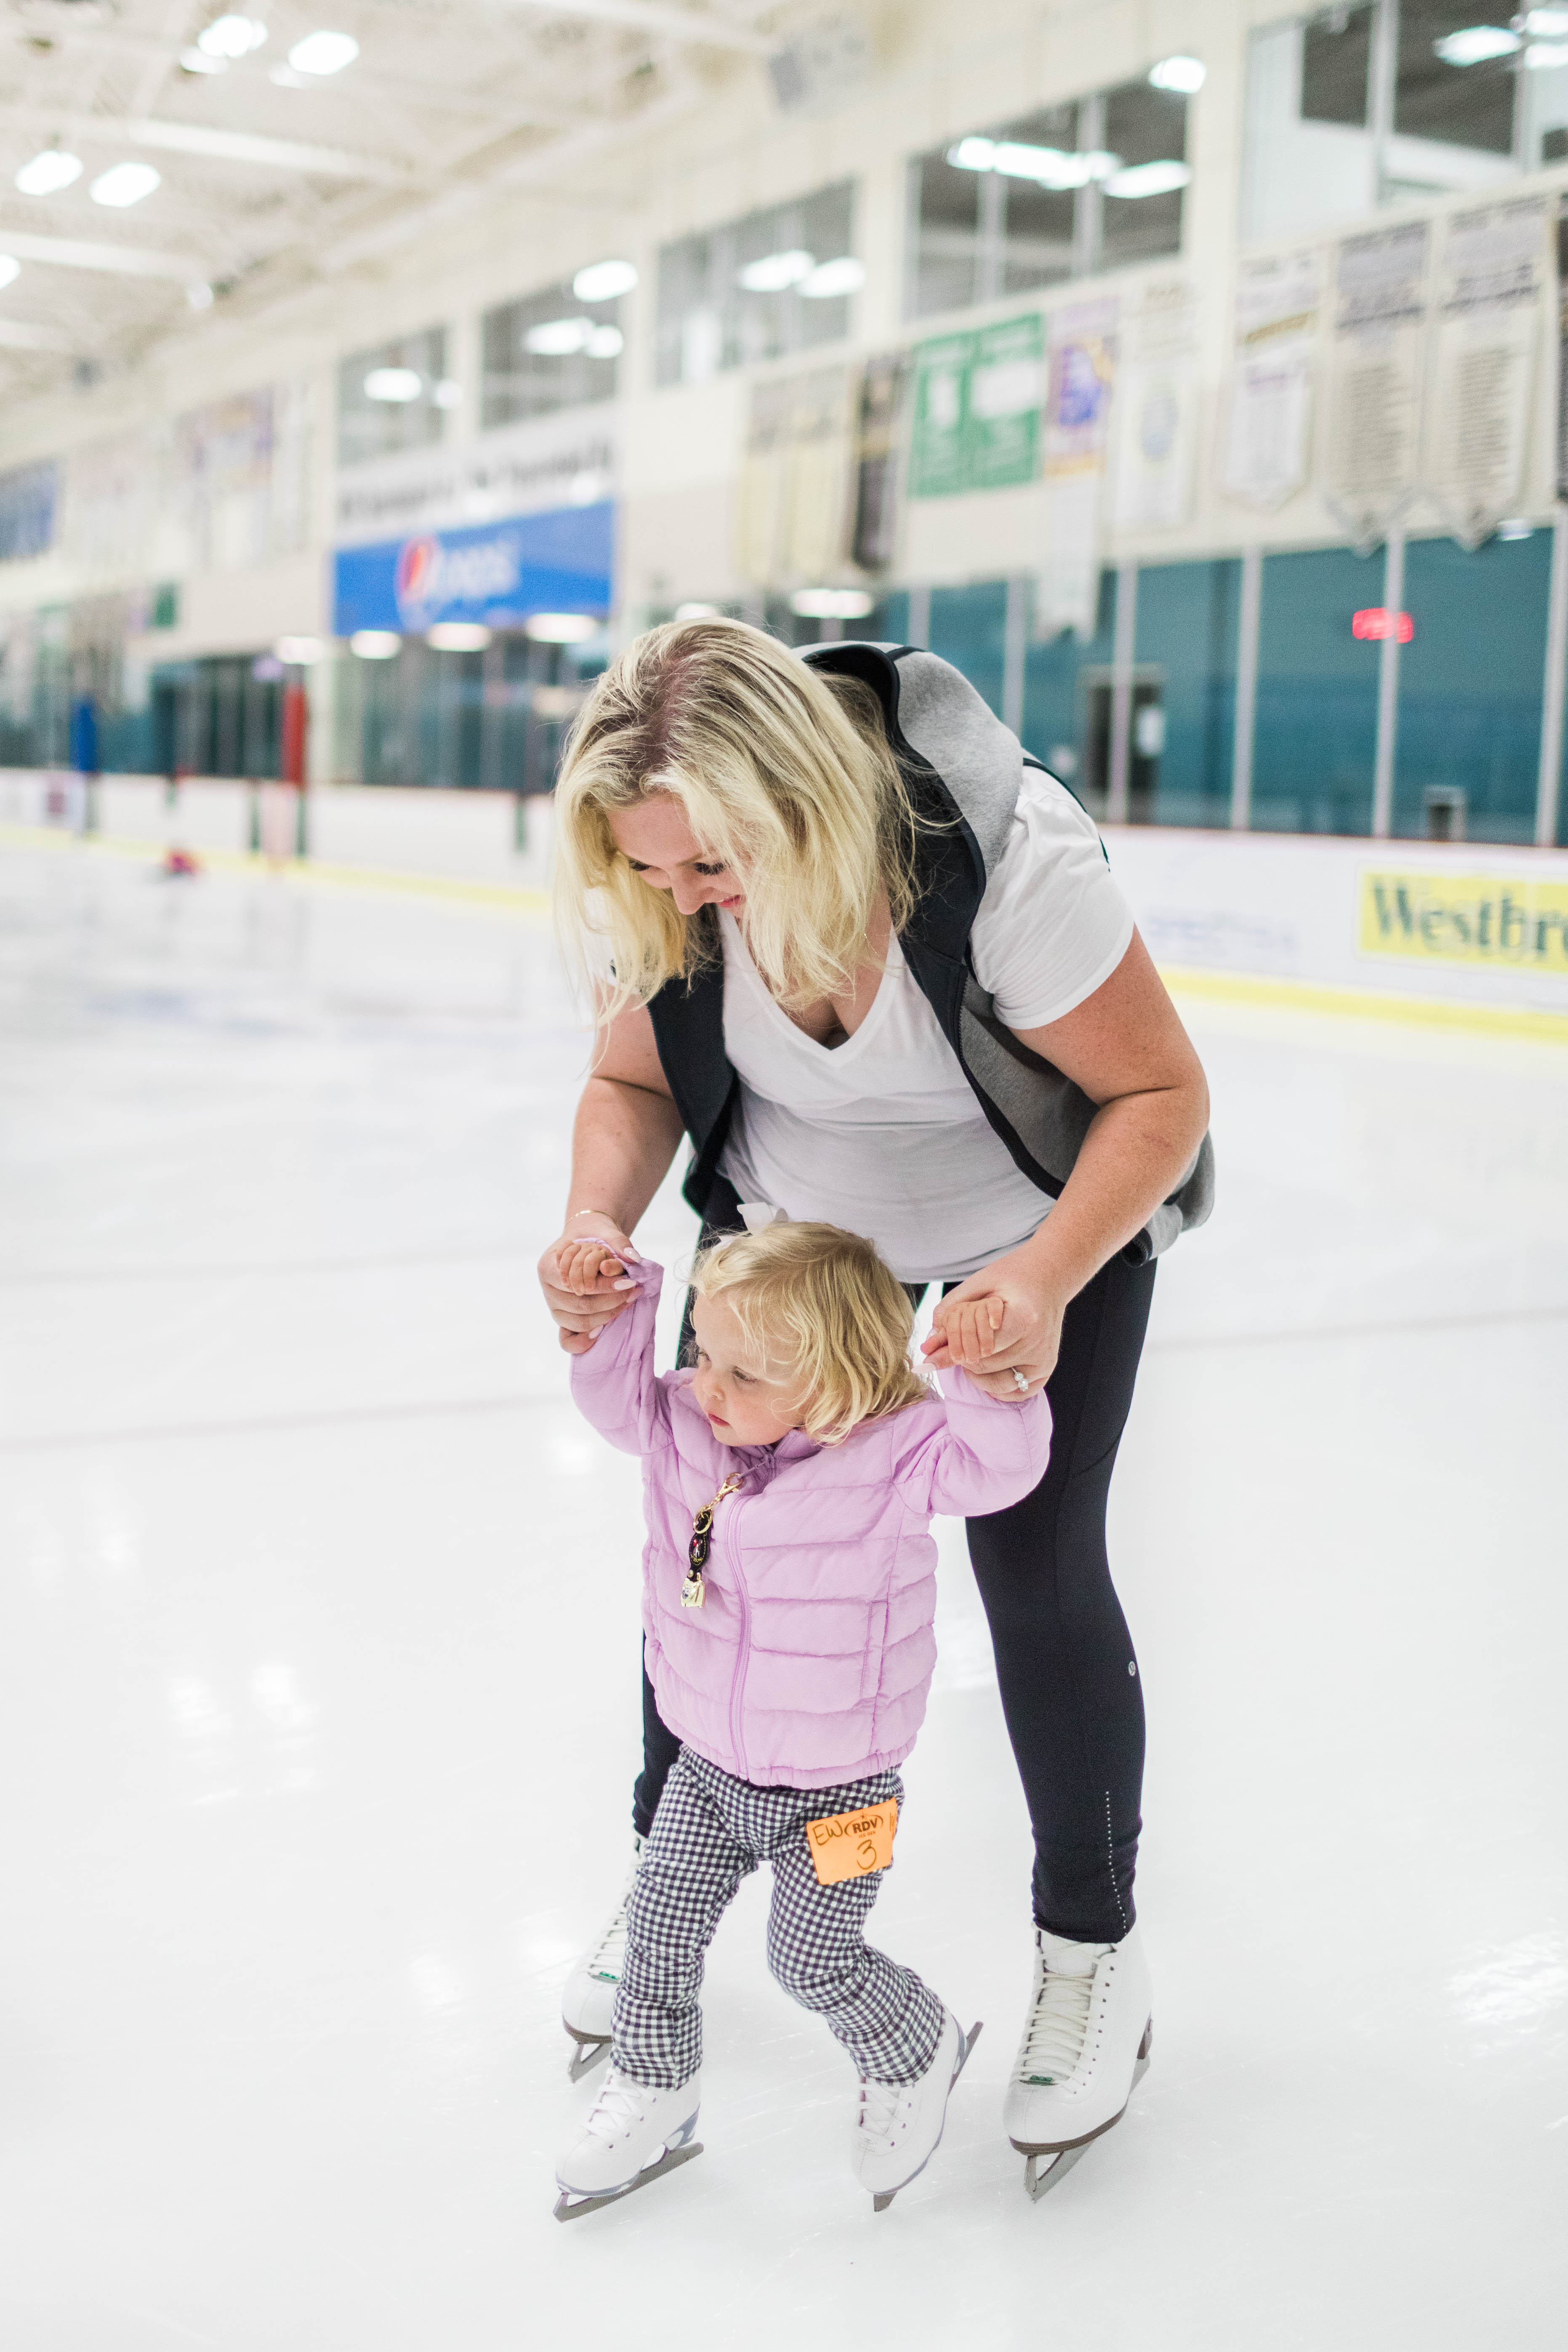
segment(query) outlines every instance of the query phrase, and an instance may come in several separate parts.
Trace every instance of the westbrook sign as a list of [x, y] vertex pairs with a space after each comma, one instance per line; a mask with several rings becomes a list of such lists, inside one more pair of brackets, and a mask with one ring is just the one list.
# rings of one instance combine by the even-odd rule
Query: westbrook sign
[[407, 538], [335, 551], [333, 632], [342, 637], [364, 628], [418, 635], [440, 621], [479, 622], [494, 627], [520, 626], [539, 612], [607, 613], [612, 600], [614, 504], [606, 500], [529, 513], [474, 527], [418, 532]]
[[1363, 867], [1361, 877], [1358, 944], [1363, 954], [1476, 967], [1503, 968], [1568, 978], [1568, 884], [1480, 875], [1451, 875], [1432, 869], [1403, 872]]

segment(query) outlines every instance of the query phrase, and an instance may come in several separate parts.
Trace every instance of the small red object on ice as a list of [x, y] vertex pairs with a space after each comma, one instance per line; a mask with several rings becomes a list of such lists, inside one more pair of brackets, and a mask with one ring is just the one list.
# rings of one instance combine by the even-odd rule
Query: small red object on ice
[[169, 877], [189, 877], [197, 875], [201, 871], [198, 862], [193, 854], [184, 849], [174, 847], [167, 852], [163, 870]]

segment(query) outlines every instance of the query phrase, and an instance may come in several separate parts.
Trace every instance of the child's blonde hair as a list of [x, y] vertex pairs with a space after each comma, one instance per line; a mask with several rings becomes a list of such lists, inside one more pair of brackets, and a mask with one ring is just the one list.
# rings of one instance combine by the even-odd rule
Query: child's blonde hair
[[702, 1297], [725, 1300], [762, 1362], [784, 1363], [803, 1410], [802, 1429], [824, 1445], [840, 1443], [860, 1423], [925, 1399], [931, 1391], [909, 1361], [914, 1311], [908, 1293], [868, 1241], [825, 1223], [784, 1223], [719, 1241], [700, 1256], [692, 1271], [692, 1287]]
[[875, 696], [856, 679], [825, 677], [763, 630], [720, 616], [658, 626], [637, 638], [595, 683], [569, 737], [555, 791], [557, 912], [563, 941], [574, 950], [595, 933], [607, 940], [615, 978], [603, 994], [602, 1019], [645, 1002], [670, 978], [691, 976], [712, 949], [711, 922], [682, 916], [668, 892], [650, 886], [617, 849], [608, 818], [654, 794], [670, 795], [706, 853], [743, 876], [748, 950], [773, 993], [787, 1009], [846, 992], [867, 955], [867, 935], [880, 897], [886, 896], [896, 929], [907, 923], [914, 900], [913, 843], [921, 826], [890, 750]]

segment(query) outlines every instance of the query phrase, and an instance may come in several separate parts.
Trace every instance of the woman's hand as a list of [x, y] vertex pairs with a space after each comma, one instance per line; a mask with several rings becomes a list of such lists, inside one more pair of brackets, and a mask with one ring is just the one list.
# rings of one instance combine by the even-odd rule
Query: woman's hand
[[637, 1286], [625, 1266], [642, 1262], [637, 1249], [609, 1216], [586, 1213], [569, 1222], [568, 1228], [543, 1254], [537, 1266], [546, 1302], [560, 1331], [560, 1344], [568, 1353], [583, 1353], [592, 1347], [602, 1327], [624, 1310]]
[[[986, 1392], [1005, 1402], [1020, 1402], [1039, 1391], [1056, 1366], [1066, 1299], [1021, 1251], [1015, 1251], [969, 1277], [936, 1306], [931, 1335], [921, 1344], [929, 1369], [960, 1368]], [[1020, 1388], [1014, 1372], [1023, 1373], [1027, 1387]]]

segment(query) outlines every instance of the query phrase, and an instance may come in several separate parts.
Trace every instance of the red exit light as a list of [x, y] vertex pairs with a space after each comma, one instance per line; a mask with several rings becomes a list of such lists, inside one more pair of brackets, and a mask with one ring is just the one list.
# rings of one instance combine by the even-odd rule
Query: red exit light
[[1402, 644], [1410, 642], [1414, 635], [1413, 618], [1408, 612], [1395, 612], [1384, 607], [1368, 607], [1353, 614], [1352, 625], [1352, 636], [1361, 640], [1380, 640], [1394, 638]]

